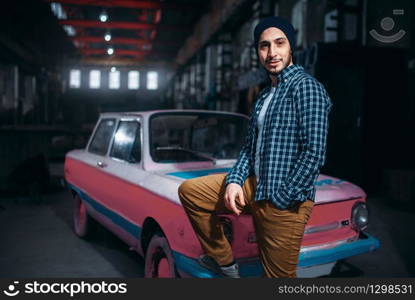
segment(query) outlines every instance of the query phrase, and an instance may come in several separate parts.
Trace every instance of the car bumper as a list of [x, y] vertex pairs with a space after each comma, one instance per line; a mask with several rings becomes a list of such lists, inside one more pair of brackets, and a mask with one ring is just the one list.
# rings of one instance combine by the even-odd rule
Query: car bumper
[[[330, 274], [332, 268], [336, 261], [360, 254], [366, 253], [376, 250], [380, 245], [379, 240], [368, 234], [362, 232], [356, 241], [341, 244], [327, 249], [321, 248], [313, 250], [309, 250], [300, 252], [299, 262], [297, 272], [297, 277], [316, 277]], [[184, 277], [213, 278], [220, 276], [207, 270], [199, 265], [196, 259], [190, 258], [177, 252], [173, 251], [175, 262], [179, 272]], [[238, 260], [241, 277], [260, 277], [263, 273], [261, 264], [258, 258], [251, 258]]]

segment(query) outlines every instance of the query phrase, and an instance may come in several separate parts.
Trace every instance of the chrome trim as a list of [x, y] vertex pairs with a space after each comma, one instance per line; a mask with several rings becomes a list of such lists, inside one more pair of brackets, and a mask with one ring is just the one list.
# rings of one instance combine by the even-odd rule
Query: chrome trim
[[355, 236], [350, 238], [349, 238], [333, 242], [326, 243], [317, 245], [310, 246], [306, 246], [301, 248], [300, 252], [305, 252], [317, 250], [322, 249], [326, 249], [335, 247], [340, 245], [352, 242], [358, 239], [358, 235]]
[[330, 223], [318, 226], [311, 226], [305, 230], [304, 234], [308, 234], [320, 232], [325, 231], [333, 230], [339, 228], [343, 226], [340, 221], [335, 221]]

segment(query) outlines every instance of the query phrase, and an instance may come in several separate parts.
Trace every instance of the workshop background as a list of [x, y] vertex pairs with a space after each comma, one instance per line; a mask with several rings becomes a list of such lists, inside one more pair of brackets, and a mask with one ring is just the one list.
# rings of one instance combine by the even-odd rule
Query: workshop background
[[110, 233], [102, 229], [100, 237], [88, 244], [72, 234], [70, 194], [61, 186], [64, 156], [68, 150], [84, 147], [100, 113], [162, 109], [203, 109], [237, 112], [249, 115], [257, 94], [265, 85], [266, 75], [259, 67], [251, 32], [261, 18], [276, 14], [291, 20], [297, 32], [297, 43], [294, 53], [296, 62], [325, 85], [334, 105], [331, 115], [326, 164], [321, 172], [356, 183], [367, 192], [371, 216], [369, 231], [379, 238], [382, 246], [376, 252], [343, 261], [331, 277], [409, 277], [415, 275], [415, 261], [412, 242], [415, 238], [412, 221], [415, 215], [415, 2], [408, 0], [199, 0], [22, 0], [2, 2], [0, 12], [0, 229], [0, 277], [43, 277], [140, 277], [143, 273], [143, 260]]

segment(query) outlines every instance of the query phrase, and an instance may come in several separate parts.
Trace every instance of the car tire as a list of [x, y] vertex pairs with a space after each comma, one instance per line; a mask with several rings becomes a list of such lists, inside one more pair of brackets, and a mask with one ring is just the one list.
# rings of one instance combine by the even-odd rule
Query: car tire
[[73, 221], [73, 226], [75, 234], [79, 237], [84, 238], [90, 238], [92, 235], [94, 230], [95, 224], [94, 220], [90, 217], [87, 211], [85, 203], [77, 193], [74, 197]]
[[173, 256], [170, 247], [166, 238], [160, 233], [155, 233], [150, 242], [145, 255], [145, 263], [144, 274], [145, 278], [175, 278], [180, 277], [176, 269]]

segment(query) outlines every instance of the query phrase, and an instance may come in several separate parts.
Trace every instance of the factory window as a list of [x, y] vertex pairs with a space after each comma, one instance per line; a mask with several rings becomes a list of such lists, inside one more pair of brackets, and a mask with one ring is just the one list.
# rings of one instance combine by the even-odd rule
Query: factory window
[[89, 87], [92, 89], [96, 89], [100, 88], [100, 86], [101, 72], [98, 70], [91, 70], [89, 74]]
[[158, 88], [158, 73], [154, 71], [151, 71], [147, 73], [147, 89], [152, 90], [154, 90]]
[[70, 74], [69, 85], [70, 88], [80, 88], [81, 82], [81, 74], [80, 70], [77, 70], [73, 69], [75, 70], [70, 70]]
[[120, 87], [120, 71], [111, 71], [109, 74], [109, 88], [112, 89], [119, 89]]
[[139, 72], [137, 71], [129, 71], [128, 74], [128, 89], [138, 89], [139, 87]]

